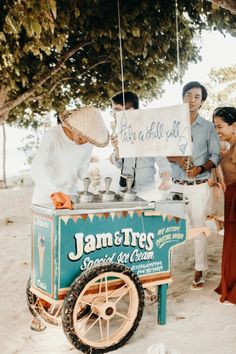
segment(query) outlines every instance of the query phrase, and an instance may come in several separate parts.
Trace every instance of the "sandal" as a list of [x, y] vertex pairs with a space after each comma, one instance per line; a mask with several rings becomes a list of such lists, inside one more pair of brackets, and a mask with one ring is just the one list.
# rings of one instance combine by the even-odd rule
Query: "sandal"
[[193, 290], [201, 290], [203, 289], [205, 285], [205, 281], [203, 277], [199, 277], [201, 278], [197, 281], [193, 280], [192, 283], [192, 285], [190, 289]]
[[156, 292], [156, 287], [151, 287], [153, 288], [149, 288], [145, 289], [145, 302], [147, 305], [151, 305], [157, 302], [158, 301], [157, 290]]
[[35, 318], [34, 318], [31, 323], [31, 327], [30, 325], [31, 330], [32, 330], [40, 332], [45, 330], [46, 328], [46, 326], [41, 322]]
[[226, 300], [225, 299], [222, 303], [220, 300], [221, 299], [217, 300], [218, 303], [225, 306], [235, 306], [235, 304], [230, 302]]

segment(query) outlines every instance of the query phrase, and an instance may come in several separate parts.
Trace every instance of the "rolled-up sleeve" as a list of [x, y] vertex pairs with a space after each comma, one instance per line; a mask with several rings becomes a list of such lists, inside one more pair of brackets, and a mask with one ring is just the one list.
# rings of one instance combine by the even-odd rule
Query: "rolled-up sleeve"
[[159, 172], [161, 175], [164, 171], [165, 172], [171, 173], [172, 169], [171, 170], [171, 166], [167, 158], [162, 156], [159, 156], [155, 158], [155, 162], [159, 168]]
[[209, 160], [211, 160], [215, 165], [216, 166], [219, 164], [220, 160], [220, 142], [217, 134], [213, 125], [210, 129], [209, 144], [208, 148], [209, 154]]

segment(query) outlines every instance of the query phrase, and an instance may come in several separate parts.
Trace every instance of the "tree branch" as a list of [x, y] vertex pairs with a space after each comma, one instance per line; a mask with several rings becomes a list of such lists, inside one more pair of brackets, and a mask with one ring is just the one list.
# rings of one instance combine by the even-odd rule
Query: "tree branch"
[[[50, 95], [55, 88], [64, 81], [64, 82], [67, 81], [74, 80], [73, 78], [67, 77], [66, 77], [52, 84], [52, 86], [47, 89], [47, 92], [45, 92], [36, 96], [32, 97], [31, 96], [28, 100], [27, 98], [27, 102], [30, 102], [43, 99], [43, 98], [45, 94]], [[79, 75], [80, 76], [82, 77], [83, 76], [96, 67], [102, 64], [108, 63], [110, 61], [108, 60], [104, 60], [100, 61], [91, 66]]]
[[30, 97], [37, 91], [38, 87], [43, 85], [46, 81], [58, 72], [69, 58], [73, 56], [79, 49], [81, 49], [90, 44], [91, 43], [86, 43], [82, 45], [79, 43], [74, 47], [64, 54], [58, 62], [55, 67], [48, 71], [39, 81], [35, 83], [33, 87], [15, 99], [10, 101], [9, 101], [0, 108], [0, 118], [6, 113], [20, 104], [26, 100]]
[[207, 0], [225, 9], [230, 11], [234, 14], [236, 14], [236, 4], [235, 0]]

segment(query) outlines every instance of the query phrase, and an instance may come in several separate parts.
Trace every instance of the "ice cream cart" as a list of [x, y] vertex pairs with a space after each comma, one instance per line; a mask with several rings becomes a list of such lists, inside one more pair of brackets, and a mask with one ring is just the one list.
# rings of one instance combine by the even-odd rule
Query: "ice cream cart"
[[[105, 201], [75, 204], [75, 210], [58, 210], [44, 206], [33, 205], [32, 259], [31, 279], [28, 284], [27, 293], [29, 308], [33, 315], [52, 325], [61, 325], [68, 339], [73, 346], [85, 353], [103, 353], [112, 351], [122, 346], [132, 335], [137, 328], [142, 316], [145, 302], [145, 289], [157, 286], [158, 304], [157, 314], [158, 323], [162, 325], [166, 323], [166, 298], [168, 285], [171, 281], [170, 262], [170, 250], [186, 241], [186, 225], [184, 215], [185, 201], [167, 201], [168, 206], [167, 211], [163, 208], [164, 204], [144, 201], [136, 197], [131, 200], [121, 200]], [[172, 214], [168, 211], [168, 207], [172, 210]]]

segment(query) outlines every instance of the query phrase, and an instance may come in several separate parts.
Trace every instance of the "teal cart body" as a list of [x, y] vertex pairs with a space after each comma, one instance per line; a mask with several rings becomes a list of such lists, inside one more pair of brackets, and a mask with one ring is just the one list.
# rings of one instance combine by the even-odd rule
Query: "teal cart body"
[[137, 327], [142, 315], [145, 292], [152, 288], [157, 289], [158, 303], [158, 324], [166, 324], [166, 294], [168, 285], [171, 281], [170, 262], [170, 250], [186, 241], [186, 223], [184, 217], [170, 215], [159, 211], [156, 204], [141, 203], [132, 203], [114, 208], [88, 208], [73, 210], [57, 210], [33, 205], [32, 262], [31, 280], [28, 290], [28, 300], [31, 312], [36, 316], [42, 318], [49, 323], [58, 325], [62, 322], [63, 328], [68, 338], [73, 345], [84, 352], [102, 353], [116, 349], [127, 341]]

